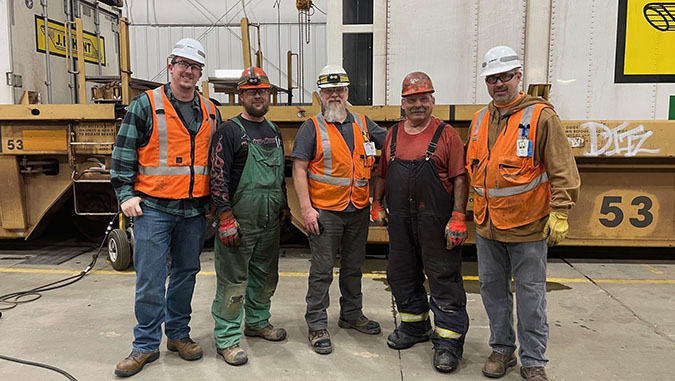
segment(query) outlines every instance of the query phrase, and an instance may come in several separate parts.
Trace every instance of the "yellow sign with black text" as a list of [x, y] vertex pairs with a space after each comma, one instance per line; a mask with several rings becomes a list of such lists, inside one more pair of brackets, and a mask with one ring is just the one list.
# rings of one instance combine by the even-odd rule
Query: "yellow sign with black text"
[[[66, 51], [67, 47], [67, 33], [65, 25], [61, 23], [49, 20], [47, 32], [45, 35], [45, 26], [44, 19], [36, 16], [35, 20], [36, 40], [36, 48], [38, 52], [46, 52], [46, 45], [48, 41], [50, 54], [65, 57], [67, 53], [72, 54], [77, 58], [77, 46], [76, 42], [75, 29], [73, 28], [71, 34], [71, 48], [69, 52]], [[105, 40], [101, 35], [98, 45], [96, 35], [85, 31], [83, 34], [84, 58], [86, 62], [95, 63], [99, 63], [99, 51], [102, 66], [106, 64], [105, 49]]]
[[619, 22], [617, 30], [617, 52], [615, 82], [675, 82], [675, 27], [675, 2], [671, 1], [636, 0], [619, 0]]

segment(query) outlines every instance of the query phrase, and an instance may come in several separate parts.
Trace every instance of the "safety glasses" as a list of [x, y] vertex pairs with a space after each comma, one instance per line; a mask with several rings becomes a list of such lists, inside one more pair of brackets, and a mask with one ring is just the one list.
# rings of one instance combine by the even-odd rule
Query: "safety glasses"
[[201, 72], [203, 67], [199, 64], [192, 64], [186, 61], [182, 60], [179, 60], [172, 63], [172, 64], [180, 67], [186, 71], [189, 66], [193, 71], [197, 72]]
[[496, 84], [499, 79], [502, 83], [510, 82], [509, 81], [518, 73], [516, 72], [505, 72], [507, 73], [503, 73], [487, 76], [485, 79], [486, 83], [491, 84]]

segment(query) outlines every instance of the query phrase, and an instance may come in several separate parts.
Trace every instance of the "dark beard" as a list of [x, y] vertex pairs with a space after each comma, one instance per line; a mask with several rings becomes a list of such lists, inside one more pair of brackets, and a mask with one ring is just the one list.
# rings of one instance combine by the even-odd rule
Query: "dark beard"
[[262, 117], [268, 112], [269, 106], [268, 104], [263, 104], [263, 106], [261, 109], [257, 109], [252, 105], [244, 105], [244, 107], [247, 113], [252, 116], [257, 118]]

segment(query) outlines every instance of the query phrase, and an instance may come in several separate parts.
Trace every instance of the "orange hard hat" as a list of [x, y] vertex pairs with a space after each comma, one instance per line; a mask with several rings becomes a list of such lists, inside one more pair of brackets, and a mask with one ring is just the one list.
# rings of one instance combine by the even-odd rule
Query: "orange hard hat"
[[263, 88], [270, 88], [271, 86], [269, 79], [267, 75], [262, 68], [252, 66], [252, 67], [245, 69], [242, 73], [237, 86], [237, 89], [242, 90], [242, 89]]
[[408, 74], [404, 79], [402, 85], [402, 89], [401, 94], [403, 97], [416, 94], [427, 93], [432, 93], [435, 91], [431, 80], [427, 74], [423, 72], [417, 71]]

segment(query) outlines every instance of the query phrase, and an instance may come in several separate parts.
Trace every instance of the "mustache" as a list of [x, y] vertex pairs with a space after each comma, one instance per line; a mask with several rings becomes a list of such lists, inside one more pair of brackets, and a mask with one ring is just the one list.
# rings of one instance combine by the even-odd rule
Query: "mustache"
[[425, 112], [426, 110], [427, 109], [423, 107], [419, 107], [417, 108], [413, 108], [409, 111], [412, 112]]

